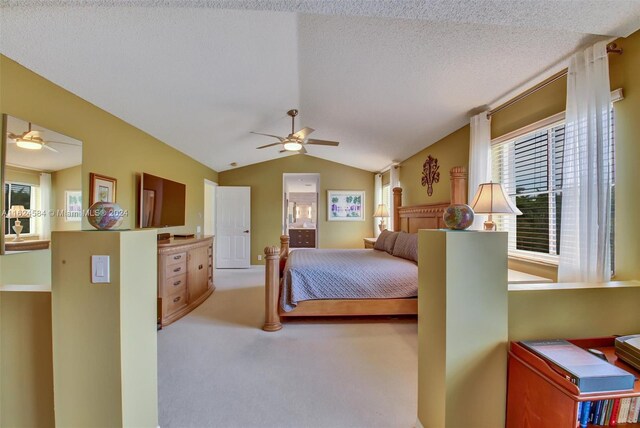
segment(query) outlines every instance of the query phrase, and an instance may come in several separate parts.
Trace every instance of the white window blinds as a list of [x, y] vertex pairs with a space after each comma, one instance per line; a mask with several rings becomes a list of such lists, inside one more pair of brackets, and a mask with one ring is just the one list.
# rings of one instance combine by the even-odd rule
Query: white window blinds
[[[502, 184], [508, 194], [522, 212], [522, 216], [497, 216], [497, 229], [509, 232], [508, 246], [510, 255], [557, 263], [560, 246], [561, 217], [565, 128], [564, 123], [559, 122], [538, 129], [516, 138], [493, 144], [491, 149], [492, 163], [492, 180]], [[613, 161], [614, 147], [612, 143], [611, 150], [611, 160]], [[612, 197], [612, 211], [615, 205]]]

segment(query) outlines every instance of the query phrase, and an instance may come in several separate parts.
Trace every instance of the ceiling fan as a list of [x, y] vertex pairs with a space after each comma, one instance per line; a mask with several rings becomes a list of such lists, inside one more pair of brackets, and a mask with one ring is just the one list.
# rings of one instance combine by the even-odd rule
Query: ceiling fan
[[305, 146], [310, 145], [338, 146], [340, 142], [314, 139], [308, 139], [309, 134], [314, 133], [314, 129], [306, 127], [295, 133], [295, 118], [298, 114], [298, 110], [294, 109], [287, 111], [287, 113], [292, 119], [292, 132], [286, 137], [282, 137], [270, 134], [256, 132], [250, 131], [254, 134], [267, 136], [275, 138], [279, 140], [279, 142], [257, 147], [257, 149], [261, 149], [279, 145], [282, 144], [283, 148], [279, 153], [283, 153], [288, 151], [297, 152], [304, 154], [308, 153]]
[[57, 153], [59, 151], [49, 145], [50, 143], [73, 145], [75, 144], [53, 141], [45, 141], [42, 136], [44, 132], [31, 129], [32, 125], [29, 121], [28, 130], [20, 134], [16, 134], [9, 132], [7, 133], [8, 139], [14, 141], [9, 141], [9, 143], [14, 144], [18, 147], [29, 150], [40, 150], [44, 148]]

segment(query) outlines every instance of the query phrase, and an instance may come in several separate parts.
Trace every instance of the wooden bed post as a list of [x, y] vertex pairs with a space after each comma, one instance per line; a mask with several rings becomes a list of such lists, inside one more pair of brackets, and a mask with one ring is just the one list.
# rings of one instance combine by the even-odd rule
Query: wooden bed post
[[399, 209], [402, 205], [402, 188], [396, 186], [393, 190], [393, 225], [394, 231], [401, 231], [400, 218]]
[[271, 246], [264, 249], [266, 263], [265, 278], [265, 322], [263, 326], [263, 330], [271, 332], [280, 330], [282, 326], [278, 312], [278, 308], [280, 275], [279, 271], [280, 251], [276, 246]]
[[466, 168], [461, 166], [455, 166], [450, 171], [451, 195], [451, 204], [466, 204], [468, 200], [467, 197], [467, 178], [468, 176]]
[[280, 258], [287, 258], [289, 253], [289, 247], [290, 237], [287, 235], [281, 235], [280, 240], [281, 245], [280, 248]]

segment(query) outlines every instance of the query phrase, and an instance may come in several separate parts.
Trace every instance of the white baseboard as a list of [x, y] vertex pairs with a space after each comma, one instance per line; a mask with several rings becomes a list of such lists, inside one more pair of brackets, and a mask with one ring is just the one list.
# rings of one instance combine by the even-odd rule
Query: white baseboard
[[416, 421], [415, 428], [424, 428], [424, 427], [420, 421], [419, 418]]

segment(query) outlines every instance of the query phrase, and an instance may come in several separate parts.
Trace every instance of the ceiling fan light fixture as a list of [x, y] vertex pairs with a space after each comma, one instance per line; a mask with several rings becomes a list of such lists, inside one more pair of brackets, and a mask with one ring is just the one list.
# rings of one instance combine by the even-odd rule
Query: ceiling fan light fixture
[[294, 141], [284, 142], [284, 149], [288, 151], [298, 151], [302, 149], [302, 144], [298, 142]]
[[16, 139], [16, 143], [17, 147], [24, 149], [31, 150], [39, 150], [43, 148], [43, 144], [41, 142], [23, 139]]

